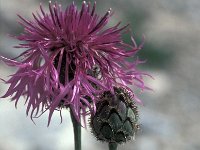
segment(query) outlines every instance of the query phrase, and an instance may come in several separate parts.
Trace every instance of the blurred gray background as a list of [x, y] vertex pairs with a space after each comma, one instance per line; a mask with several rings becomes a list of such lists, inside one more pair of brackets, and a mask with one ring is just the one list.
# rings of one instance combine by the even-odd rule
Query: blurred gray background
[[[148, 91], [138, 95], [144, 102], [144, 107], [140, 107], [140, 121], [142, 125], [142, 129], [137, 136], [135, 141], [119, 146], [119, 150], [200, 150], [200, 144], [200, 108], [200, 78], [200, 25], [200, 0], [117, 0], [97, 0], [97, 12], [103, 15], [110, 7], [116, 12], [110, 23], [112, 25], [120, 20], [125, 24], [129, 23], [137, 42], [141, 41], [142, 34], [146, 35], [146, 40], [144, 48], [139, 54], [139, 58], [148, 60], [146, 64], [141, 65], [141, 68], [153, 76], [156, 80], [146, 79], [146, 83], [155, 90], [152, 92]], [[0, 99], [0, 150], [73, 150], [73, 138], [72, 125], [67, 111], [63, 111], [63, 123], [60, 125], [59, 113], [54, 114], [50, 127], [46, 128], [48, 113], [35, 120], [36, 126], [31, 122], [30, 118], [25, 115], [24, 99], [22, 98], [17, 110], [14, 107], [14, 103], [11, 103], [9, 99]], [[28, 18], [32, 18], [31, 13], [39, 9], [39, 4], [41, 1], [45, 7], [49, 2], [45, 0], [0, 0], [0, 55], [13, 58], [18, 55], [22, 50], [12, 48], [19, 43], [8, 36], [8, 34], [17, 35], [24, 30], [18, 25], [16, 13]], [[83, 146], [83, 150], [93, 149], [98, 150], [108, 149], [106, 144], [96, 141], [88, 129], [83, 131], [82, 140]], [[0, 77], [7, 80], [9, 75], [13, 73], [17, 70], [8, 67], [0, 61]], [[0, 82], [0, 95], [4, 94], [8, 86]], [[70, 0], [57, 0], [62, 4], [64, 8], [73, 1]], [[129, 35], [125, 35], [124, 38], [128, 42]], [[81, 1], [75, 1], [80, 7]]]

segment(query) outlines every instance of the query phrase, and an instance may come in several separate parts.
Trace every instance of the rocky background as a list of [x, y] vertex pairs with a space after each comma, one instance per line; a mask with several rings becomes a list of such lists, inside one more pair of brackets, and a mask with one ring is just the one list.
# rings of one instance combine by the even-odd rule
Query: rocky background
[[[132, 31], [139, 42], [143, 33], [146, 37], [146, 41], [144, 49], [139, 54], [140, 58], [149, 60], [140, 67], [151, 74], [156, 80], [147, 79], [146, 83], [154, 89], [154, 93], [148, 91], [138, 95], [144, 100], [144, 107], [140, 107], [140, 121], [142, 125], [142, 129], [137, 136], [135, 141], [119, 146], [119, 150], [200, 150], [200, 120], [198, 119], [200, 114], [200, 25], [200, 0], [136, 0], [97, 0], [97, 11], [102, 14], [111, 7], [116, 12], [110, 24], [116, 23], [119, 19], [125, 24], [130, 22]], [[35, 120], [36, 125], [33, 124], [29, 117], [26, 117], [25, 112], [24, 100], [22, 97], [21, 102], [16, 110], [9, 99], [0, 99], [0, 150], [73, 150], [73, 136], [72, 125], [67, 111], [63, 111], [63, 123], [60, 125], [59, 113], [54, 114], [50, 127], [46, 128], [48, 113]], [[7, 34], [12, 34], [16, 35], [24, 30], [17, 24], [17, 19], [16, 13], [31, 19], [31, 13], [39, 9], [39, 3], [48, 4], [47, 0], [0, 0], [0, 55], [13, 58], [23, 51], [12, 47], [19, 42], [10, 38]], [[89, 128], [86, 130], [82, 130], [83, 150], [93, 149], [98, 150], [107, 149], [107, 144], [96, 141], [91, 134]], [[7, 67], [0, 61], [0, 77], [5, 79], [10, 74], [14, 73], [15, 70]], [[7, 86], [0, 82], [0, 95], [6, 92]], [[65, 8], [72, 0], [58, 0]], [[76, 0], [75, 3], [80, 5], [81, 1]], [[129, 38], [126, 35], [125, 40]]]

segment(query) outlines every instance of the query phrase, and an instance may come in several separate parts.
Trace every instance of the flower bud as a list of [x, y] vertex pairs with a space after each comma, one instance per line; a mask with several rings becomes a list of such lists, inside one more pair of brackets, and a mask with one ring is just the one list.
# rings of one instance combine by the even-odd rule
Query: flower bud
[[112, 142], [119, 143], [120, 144], [125, 142], [133, 138], [134, 138], [136, 132], [139, 128], [139, 125], [137, 124], [138, 118], [138, 112], [137, 107], [134, 102], [133, 100], [133, 96], [131, 96], [129, 91], [124, 88], [122, 88], [114, 87], [114, 95], [109, 91], [104, 92], [100, 97], [100, 99], [96, 106], [97, 110], [95, 114], [91, 116], [90, 125], [92, 129], [92, 132], [97, 139], [101, 141]]

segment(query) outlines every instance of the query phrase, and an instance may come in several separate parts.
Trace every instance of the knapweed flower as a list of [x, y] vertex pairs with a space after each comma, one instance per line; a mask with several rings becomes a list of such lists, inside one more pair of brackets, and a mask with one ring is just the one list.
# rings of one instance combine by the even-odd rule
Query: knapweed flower
[[[18, 68], [17, 72], [10, 77], [6, 83], [11, 85], [3, 98], [11, 96], [16, 105], [22, 95], [26, 97], [27, 109], [26, 113], [33, 118], [39, 116], [49, 109], [49, 117], [48, 124], [49, 124], [53, 113], [56, 109], [60, 111], [64, 108], [70, 108], [79, 123], [82, 116], [84, 119], [86, 115], [96, 112], [96, 105], [99, 94], [105, 91], [114, 91], [113, 87], [121, 86], [126, 87], [129, 85], [134, 85], [142, 89], [146, 88], [141, 77], [146, 74], [136, 70], [136, 66], [141, 63], [138, 59], [135, 61], [127, 61], [127, 57], [132, 57], [142, 48], [142, 44], [137, 46], [132, 36], [132, 45], [125, 43], [122, 39], [122, 32], [127, 31], [127, 26], [120, 27], [120, 22], [112, 27], [107, 27], [108, 22], [113, 13], [110, 8], [103, 17], [95, 13], [96, 3], [92, 6], [84, 1], [80, 12], [77, 8], [74, 3], [64, 10], [62, 9], [61, 5], [49, 3], [49, 12], [45, 12], [40, 5], [40, 13], [33, 14], [33, 20], [29, 20], [25, 19], [19, 15], [20, 23], [24, 28], [24, 32], [16, 37], [21, 43], [15, 48], [23, 48], [26, 50], [15, 59], [8, 59], [2, 56], [1, 58], [7, 65]], [[136, 101], [140, 101], [135, 97]]]

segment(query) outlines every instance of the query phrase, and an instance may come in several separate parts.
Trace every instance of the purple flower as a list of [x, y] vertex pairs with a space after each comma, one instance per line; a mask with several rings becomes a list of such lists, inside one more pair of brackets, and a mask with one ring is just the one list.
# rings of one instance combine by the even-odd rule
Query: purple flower
[[[24, 48], [27, 50], [21, 54], [17, 58], [21, 60], [13, 59], [1, 58], [7, 65], [18, 68], [18, 71], [10, 77], [6, 83], [11, 85], [3, 98], [11, 96], [17, 107], [20, 96], [25, 95], [26, 97], [27, 109], [26, 113], [30, 115], [32, 119], [49, 110], [49, 117], [48, 126], [53, 113], [56, 109], [60, 111], [65, 107], [69, 107], [78, 121], [83, 117], [96, 111], [96, 104], [99, 94], [108, 90], [113, 91], [113, 86], [122, 86], [127, 88], [128, 85], [134, 85], [142, 89], [146, 88], [141, 77], [145, 74], [136, 70], [136, 66], [142, 62], [138, 60], [130, 62], [126, 59], [132, 57], [142, 48], [142, 44], [137, 46], [132, 36], [132, 45], [124, 43], [122, 39], [122, 32], [127, 29], [127, 26], [119, 27], [120, 23], [110, 28], [106, 27], [109, 20], [113, 13], [109, 10], [101, 17], [95, 13], [96, 2], [92, 8], [90, 3], [83, 2], [80, 12], [73, 3], [63, 11], [61, 5], [49, 3], [49, 13], [45, 13], [41, 5], [40, 8], [41, 13], [33, 14], [33, 20], [31, 21], [25, 19], [19, 15], [20, 23], [24, 28], [24, 32], [15, 38], [23, 42], [15, 48]], [[134, 94], [136, 101], [141, 102]]]

